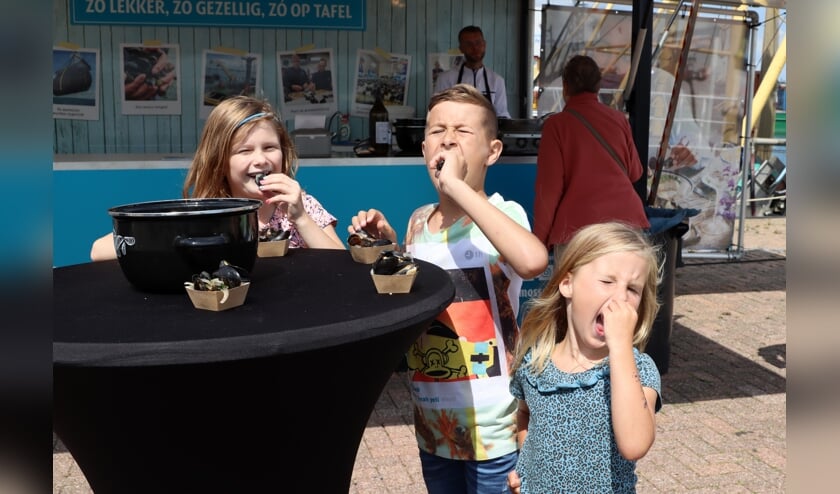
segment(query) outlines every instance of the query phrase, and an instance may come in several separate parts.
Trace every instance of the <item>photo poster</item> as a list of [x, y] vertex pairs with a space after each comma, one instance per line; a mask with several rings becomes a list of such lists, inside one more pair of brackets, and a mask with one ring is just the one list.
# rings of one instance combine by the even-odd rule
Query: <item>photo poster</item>
[[179, 46], [172, 44], [144, 43], [136, 44], [124, 43], [120, 45], [121, 81], [123, 88], [121, 93], [122, 107], [122, 115], [181, 115], [180, 67]]
[[225, 99], [238, 95], [254, 97], [261, 92], [260, 87], [262, 63], [260, 54], [225, 48], [218, 48], [214, 50], [204, 49], [202, 59], [202, 82], [199, 105], [199, 115], [200, 119], [206, 119], [215, 106]]
[[428, 66], [430, 68], [427, 80], [430, 94], [434, 93], [437, 76], [446, 71], [451, 69], [458, 70], [463, 63], [463, 56], [460, 52], [450, 53], [431, 53], [428, 57]]
[[335, 60], [332, 48], [277, 52], [278, 79], [282, 86], [281, 114], [285, 120], [296, 114], [322, 114], [328, 117], [337, 111], [335, 68]]
[[572, 56], [580, 54], [590, 56], [602, 70], [602, 76], [599, 98], [604, 104], [624, 112], [622, 93], [626, 86], [631, 64], [631, 18], [626, 11], [560, 7], [546, 7], [543, 17], [543, 29], [549, 29], [548, 33], [559, 33], [559, 39], [543, 39], [542, 51], [545, 55], [540, 61], [540, 72], [538, 78], [538, 94], [537, 107], [539, 116], [561, 111], [563, 107], [562, 92], [562, 70], [565, 64]]
[[[734, 18], [713, 18], [697, 17], [688, 55], [685, 60], [685, 74], [664, 155], [667, 159], [677, 146], [685, 146], [697, 162], [686, 166], [663, 166], [654, 207], [669, 209], [697, 209], [700, 213], [689, 218], [689, 230], [682, 238], [683, 250], [689, 252], [722, 252], [731, 248], [738, 211], [737, 196], [741, 152], [739, 136], [746, 91], [746, 50], [748, 31], [746, 23]], [[622, 93], [628, 81], [631, 61], [632, 14], [628, 11], [552, 7], [545, 9], [543, 32], [562, 33], [560, 39], [543, 39], [543, 46], [546, 59], [541, 62], [539, 114], [549, 111], [548, 105], [559, 97], [561, 87], [559, 75], [567, 59], [576, 54], [585, 54], [594, 58], [603, 72], [600, 98], [602, 102], [623, 111]], [[680, 16], [673, 18], [666, 12], [654, 14], [652, 38], [657, 44], [667, 28], [668, 34], [652, 63], [649, 146], [648, 151], [649, 191], [662, 138], [675, 79], [674, 75], [688, 21]], [[552, 111], [562, 110], [562, 103]]]
[[93, 120], [99, 120], [99, 108], [100, 92], [99, 88], [100, 74], [100, 51], [96, 49], [72, 48], [58, 46], [53, 48], [53, 118], [60, 119]]
[[360, 49], [357, 53], [357, 58], [351, 114], [355, 116], [369, 117], [369, 113], [378, 92], [382, 94], [383, 102], [386, 107], [394, 105], [405, 106], [409, 85], [409, 79], [411, 59], [411, 55], [387, 53], [381, 50], [364, 50]]

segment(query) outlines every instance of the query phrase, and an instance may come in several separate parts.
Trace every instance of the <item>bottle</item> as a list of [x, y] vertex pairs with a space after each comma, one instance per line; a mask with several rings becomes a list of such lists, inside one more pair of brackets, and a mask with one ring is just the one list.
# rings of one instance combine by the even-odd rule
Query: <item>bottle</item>
[[341, 116], [338, 134], [340, 143], [351, 143], [351, 130], [349, 120], [349, 114], [345, 113], [341, 115]]
[[369, 133], [372, 151], [374, 156], [387, 156], [390, 150], [391, 138], [391, 131], [388, 111], [383, 102], [381, 97], [381, 93], [377, 92], [375, 103], [371, 108], [369, 116]]

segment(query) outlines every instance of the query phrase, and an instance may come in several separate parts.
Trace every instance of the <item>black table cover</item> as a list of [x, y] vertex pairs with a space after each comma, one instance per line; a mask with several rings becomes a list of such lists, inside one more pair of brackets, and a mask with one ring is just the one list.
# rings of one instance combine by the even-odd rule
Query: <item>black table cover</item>
[[297, 249], [280, 258], [257, 258], [245, 305], [219, 312], [194, 309], [186, 293], [149, 293], [136, 290], [124, 278], [116, 261], [78, 265], [54, 269], [55, 326], [54, 331], [54, 429], [79, 464], [95, 492], [348, 492], [357, 448], [368, 418], [383, 387], [406, 350], [427, 325], [454, 298], [454, 287], [446, 271], [419, 260], [419, 273], [410, 294], [377, 294], [370, 276], [370, 266], [355, 263], [347, 251]]

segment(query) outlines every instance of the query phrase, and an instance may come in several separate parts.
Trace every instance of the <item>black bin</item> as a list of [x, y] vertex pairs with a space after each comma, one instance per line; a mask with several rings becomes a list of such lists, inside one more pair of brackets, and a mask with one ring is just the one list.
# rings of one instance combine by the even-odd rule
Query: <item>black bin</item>
[[660, 303], [660, 308], [654, 321], [650, 337], [645, 348], [645, 352], [652, 357], [661, 375], [667, 373], [669, 368], [670, 354], [670, 341], [673, 324], [673, 305], [675, 293], [675, 272], [681, 252], [682, 237], [688, 230], [687, 218], [700, 212], [693, 209], [669, 209], [646, 207], [646, 212], [651, 226], [649, 232], [650, 240], [656, 245], [660, 246], [660, 262], [663, 262], [662, 273], [662, 278], [657, 291], [657, 298]]

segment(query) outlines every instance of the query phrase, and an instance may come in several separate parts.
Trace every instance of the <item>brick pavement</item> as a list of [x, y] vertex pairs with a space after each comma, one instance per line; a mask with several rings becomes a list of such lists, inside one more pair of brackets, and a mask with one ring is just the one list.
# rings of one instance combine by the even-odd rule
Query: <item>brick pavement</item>
[[[762, 217], [745, 219], [744, 256], [738, 261], [686, 257], [684, 266], [677, 269], [670, 367], [663, 377], [663, 408], [657, 415], [657, 439], [650, 452], [638, 464], [638, 493], [781, 493], [785, 491], [786, 445], [786, 217]], [[410, 398], [404, 375], [397, 373], [390, 379], [373, 412], [358, 451], [350, 494], [425, 494], [413, 431]], [[53, 493], [58, 494], [87, 494], [91, 492], [76, 463], [57, 439], [53, 451]]]

